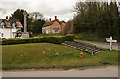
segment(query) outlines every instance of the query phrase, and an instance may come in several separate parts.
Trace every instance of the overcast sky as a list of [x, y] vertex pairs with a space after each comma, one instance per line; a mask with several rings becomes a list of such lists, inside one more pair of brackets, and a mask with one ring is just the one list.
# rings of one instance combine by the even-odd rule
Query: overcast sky
[[73, 8], [75, 4], [78, 0], [0, 0], [0, 8], [2, 8], [4, 12], [5, 12], [7, 13], [0, 12], [0, 18], [5, 18], [7, 16], [11, 16], [11, 15], [14, 11], [18, 9], [18, 8], [27, 10], [28, 13], [34, 12], [38, 11], [37, 12], [43, 13], [45, 17], [49, 19], [50, 18], [54, 19], [54, 16], [58, 16], [58, 19], [67, 21], [68, 20], [73, 18], [73, 13], [74, 15], [73, 10]]
[[[23, 9], [27, 10], [28, 13], [35, 12], [39, 12], [44, 14], [44, 15], [47, 19], [51, 18], [54, 19], [54, 16], [58, 16], [58, 19], [68, 21], [66, 20], [72, 19], [74, 14], [73, 11], [75, 9], [73, 9], [76, 2], [80, 0], [0, 0], [0, 8], [4, 9], [3, 10], [2, 13], [0, 9], [0, 18], [2, 18], [2, 19], [6, 17], [7, 16], [11, 16], [11, 15], [15, 10], [19, 9]], [[3, 13], [3, 11], [5, 12], [7, 13]], [[115, 0], [114, 0], [112, 1], [117, 1]], [[101, 0], [103, 1], [105, 0]], [[110, 0], [106, 0], [108, 1]], [[120, 1], [120, 0], [117, 0], [119, 1]]]

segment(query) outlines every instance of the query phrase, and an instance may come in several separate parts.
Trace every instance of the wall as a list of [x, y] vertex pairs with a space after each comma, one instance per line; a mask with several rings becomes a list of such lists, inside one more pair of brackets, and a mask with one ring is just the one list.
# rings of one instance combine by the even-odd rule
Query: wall
[[[15, 34], [12, 33], [15, 32], [19, 29], [13, 28], [0, 28], [0, 38], [11, 38], [15, 38]], [[2, 34], [3, 32], [3, 37], [2, 36], [1, 32]]]
[[51, 28], [51, 26], [46, 26], [48, 27], [43, 27], [42, 29], [42, 33], [48, 34], [52, 33]]
[[52, 33], [54, 33], [54, 28], [59, 28], [59, 32], [61, 32], [61, 26], [56, 20], [52, 25]]
[[[61, 24], [61, 30], [63, 31], [64, 28], [66, 23], [62, 22]], [[64, 25], [63, 27], [62, 25], [63, 23]]]

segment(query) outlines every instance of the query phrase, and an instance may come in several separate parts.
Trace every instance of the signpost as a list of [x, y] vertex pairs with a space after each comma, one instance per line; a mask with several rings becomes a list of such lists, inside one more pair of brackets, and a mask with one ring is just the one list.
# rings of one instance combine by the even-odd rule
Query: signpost
[[117, 40], [112, 40], [112, 37], [108, 38], [105, 39], [107, 40], [105, 41], [110, 42], [110, 51], [112, 51], [112, 44], [113, 42], [117, 42]]

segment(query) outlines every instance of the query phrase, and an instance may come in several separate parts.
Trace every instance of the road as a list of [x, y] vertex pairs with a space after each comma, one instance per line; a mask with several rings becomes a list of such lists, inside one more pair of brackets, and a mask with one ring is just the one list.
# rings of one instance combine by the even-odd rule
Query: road
[[80, 69], [79, 68], [77, 69], [63, 70], [24, 70], [20, 71], [22, 70], [18, 71], [20, 70], [12, 71], [3, 71], [2, 76], [5, 77], [118, 77], [118, 66], [106, 66], [102, 67], [97, 67], [93, 68], [95, 67], [90, 68]]
[[[104, 48], [108, 48], [109, 50], [110, 46], [110, 43], [100, 42], [87, 41], [83, 41], [83, 42], [87, 42], [91, 44], [98, 46], [96, 47]], [[113, 44], [112, 48], [115, 50], [119, 50], [120, 52], [120, 43], [118, 46], [118, 43], [113, 43], [112, 46]], [[81, 41], [82, 41], [82, 40], [81, 39]]]

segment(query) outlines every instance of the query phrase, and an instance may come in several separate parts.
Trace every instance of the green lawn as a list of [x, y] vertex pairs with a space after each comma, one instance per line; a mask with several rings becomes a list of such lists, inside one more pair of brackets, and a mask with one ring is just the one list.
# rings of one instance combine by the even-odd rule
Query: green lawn
[[102, 42], [106, 42], [106, 38], [108, 37], [104, 38], [101, 38], [96, 35], [97, 34], [91, 34], [81, 33], [79, 34], [74, 34], [76, 39], [84, 40], [89, 41], [93, 41]]
[[54, 44], [48, 43], [35, 43], [33, 44], [28, 44], [10, 45], [6, 45], [2, 46], [2, 66], [4, 70], [13, 69], [41, 69], [56, 68], [60, 68], [64, 69], [80, 67], [97, 66], [102, 65], [104, 65], [100, 63], [100, 61], [104, 61], [110, 64], [110, 65], [114, 65], [118, 64], [118, 51], [112, 51], [106, 50], [100, 53], [93, 56], [89, 55], [91, 54], [83, 53], [85, 58], [81, 59], [80, 60], [79, 55], [80, 51], [66, 46]]

